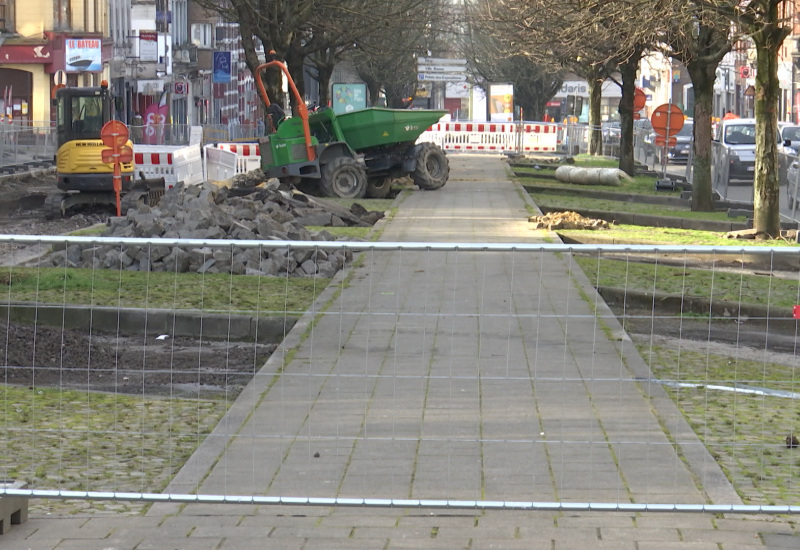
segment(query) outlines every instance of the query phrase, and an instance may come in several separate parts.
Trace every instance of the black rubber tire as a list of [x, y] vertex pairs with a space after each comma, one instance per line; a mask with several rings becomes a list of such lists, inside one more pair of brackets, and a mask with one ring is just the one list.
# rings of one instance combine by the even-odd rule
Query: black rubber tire
[[416, 167], [411, 176], [413, 181], [420, 189], [427, 190], [434, 190], [439, 189], [445, 185], [449, 177], [449, 161], [443, 150], [433, 143], [422, 143], [419, 148], [416, 157]]
[[339, 157], [328, 163], [323, 166], [320, 181], [320, 187], [325, 195], [332, 197], [349, 198], [363, 198], [366, 192], [367, 182], [367, 178], [364, 170], [360, 164], [354, 159], [349, 157]]
[[52, 193], [45, 198], [44, 209], [46, 219], [59, 219], [64, 216], [65, 212], [63, 210], [63, 201], [66, 196], [66, 193]]
[[387, 197], [391, 191], [392, 183], [392, 178], [383, 178], [377, 177], [375, 178], [368, 178], [365, 196], [368, 198], [382, 199]]

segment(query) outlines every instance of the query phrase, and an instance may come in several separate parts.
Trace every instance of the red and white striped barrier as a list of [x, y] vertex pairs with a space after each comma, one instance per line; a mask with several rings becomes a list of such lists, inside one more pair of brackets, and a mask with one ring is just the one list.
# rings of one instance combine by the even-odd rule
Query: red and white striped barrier
[[240, 156], [247, 157], [252, 156], [256, 156], [260, 157], [260, 145], [251, 143], [216, 143], [216, 148], [235, 153]]
[[[260, 168], [260, 145], [256, 143], [217, 143], [215, 148], [232, 153], [236, 154], [236, 163], [235, 174], [243, 174], [256, 169]], [[208, 166], [206, 166], [206, 171], [208, 174]]]
[[448, 122], [435, 124], [420, 136], [417, 142], [433, 142], [446, 151], [507, 153], [512, 152], [555, 152], [560, 148], [559, 130], [558, 125], [538, 122], [508, 123], [476, 122]]
[[134, 144], [134, 155], [135, 169], [137, 177], [140, 172], [145, 174], [146, 179], [164, 177], [167, 190], [179, 184], [190, 185], [200, 184], [204, 181], [203, 166], [199, 144], [186, 146], [150, 145]]

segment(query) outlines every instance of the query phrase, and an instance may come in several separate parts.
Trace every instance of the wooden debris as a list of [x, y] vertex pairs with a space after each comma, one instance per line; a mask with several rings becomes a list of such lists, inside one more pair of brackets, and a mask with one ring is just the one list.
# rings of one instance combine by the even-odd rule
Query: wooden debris
[[604, 220], [586, 218], [575, 212], [568, 211], [566, 212], [552, 212], [542, 216], [533, 216], [528, 219], [533, 225], [532, 229], [564, 230], [571, 229], [584, 229], [588, 230], [605, 229], [609, 229], [609, 224]]

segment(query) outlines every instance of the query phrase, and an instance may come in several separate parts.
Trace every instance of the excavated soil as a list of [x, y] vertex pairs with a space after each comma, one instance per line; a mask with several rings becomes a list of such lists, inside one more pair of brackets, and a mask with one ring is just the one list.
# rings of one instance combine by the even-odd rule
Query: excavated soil
[[230, 395], [238, 394], [275, 349], [276, 345], [241, 342], [225, 342], [184, 338], [170, 338], [158, 339], [154, 336], [113, 336], [42, 327], [0, 324], [0, 331], [6, 366], [2, 370], [3, 382], [32, 387], [55, 387], [143, 395], [166, 395], [195, 397], [209, 393], [226, 392]]
[[[196, 396], [205, 392], [222, 392], [237, 393], [270, 356], [276, 346], [241, 342], [224, 342], [186, 338], [156, 340], [154, 336], [89, 334], [74, 331], [0, 323], [0, 353], [5, 357], [1, 371], [5, 383], [42, 387], [64, 387], [135, 394]], [[48, 192], [56, 191], [55, 177], [52, 172], [42, 174], [0, 178], [0, 234], [59, 235], [105, 222], [115, 213], [108, 209], [88, 208], [61, 219], [47, 220], [41, 207]], [[0, 242], [0, 255], [7, 254], [21, 247]]]

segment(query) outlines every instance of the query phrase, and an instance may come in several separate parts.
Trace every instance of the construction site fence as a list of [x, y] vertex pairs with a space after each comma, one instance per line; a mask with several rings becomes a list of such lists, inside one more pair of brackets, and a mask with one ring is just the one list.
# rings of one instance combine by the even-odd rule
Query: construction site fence
[[[19, 169], [52, 166], [57, 148], [55, 127], [49, 122], [26, 121], [12, 123], [0, 122], [0, 168]], [[146, 126], [136, 125], [128, 125], [131, 140], [134, 144], [147, 145], [185, 146], [192, 144], [192, 125], [167, 124]], [[201, 145], [214, 144], [221, 142], [255, 142], [263, 132], [259, 125], [241, 124], [227, 124], [225, 125], [206, 125], [202, 127], [201, 138]]]
[[[0, 308], [5, 324], [1, 390], [0, 497], [31, 499], [30, 506], [88, 509], [94, 501], [127, 502], [126, 514], [158, 502], [316, 506], [400, 507], [432, 509], [793, 514], [800, 512], [800, 464], [795, 435], [800, 408], [800, 365], [797, 342], [800, 249], [787, 247], [433, 243], [394, 243], [27, 236], [0, 236], [3, 247], [38, 247], [93, 266], [79, 274], [45, 256], [26, 267], [2, 267], [7, 285]], [[50, 351], [59, 344], [87, 348], [78, 356]], [[21, 341], [23, 325], [34, 335]]]

